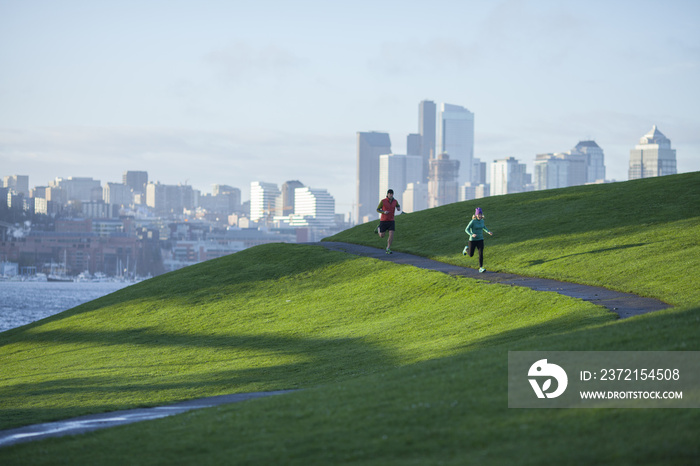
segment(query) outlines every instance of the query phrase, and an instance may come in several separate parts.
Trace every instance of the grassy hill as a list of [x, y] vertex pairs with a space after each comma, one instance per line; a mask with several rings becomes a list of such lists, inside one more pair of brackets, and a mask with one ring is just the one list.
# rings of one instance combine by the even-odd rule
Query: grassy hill
[[[199, 411], [161, 420], [0, 449], [2, 464], [107, 464], [220, 463], [295, 464], [351, 462], [374, 464], [540, 464], [544, 463], [685, 464], [700, 459], [698, 410], [636, 409], [520, 410], [507, 408], [507, 352], [515, 350], [699, 350], [700, 301], [694, 279], [700, 269], [700, 173], [639, 181], [482, 199], [488, 227], [497, 233], [486, 245], [487, 268], [592, 283], [609, 279], [611, 287], [658, 297], [679, 307], [622, 321], [600, 307], [564, 296], [483, 282], [329, 251], [319, 246], [265, 245], [149, 280], [45, 320], [0, 334], [0, 429], [89, 413], [163, 404], [186, 399], [236, 392], [304, 388], [296, 393]], [[476, 263], [461, 256], [466, 218], [476, 203], [467, 202], [398, 217], [396, 248], [459, 264]], [[367, 224], [337, 235], [333, 240], [382, 245]], [[671, 261], [674, 267], [655, 267]]]
[[[609, 184], [559, 189], [492, 197], [453, 204], [396, 217], [396, 233], [393, 249], [433, 258], [448, 263], [479, 268], [476, 258], [462, 257], [461, 252], [469, 239], [464, 231], [477, 205], [483, 208], [487, 228], [495, 232], [494, 236], [486, 236], [485, 265], [487, 269], [594, 285], [657, 298], [674, 305], [700, 303], [700, 293], [695, 274], [700, 264], [700, 172], [686, 174]], [[371, 233], [378, 221], [344, 231], [327, 239], [379, 247], [387, 243]]]

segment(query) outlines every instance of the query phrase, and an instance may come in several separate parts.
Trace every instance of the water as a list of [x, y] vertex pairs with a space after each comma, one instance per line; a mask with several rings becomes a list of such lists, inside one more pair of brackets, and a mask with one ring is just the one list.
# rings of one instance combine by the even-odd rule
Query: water
[[61, 312], [108, 294], [131, 284], [130, 283], [116, 282], [30, 282], [0, 281], [0, 332], [27, 324]]

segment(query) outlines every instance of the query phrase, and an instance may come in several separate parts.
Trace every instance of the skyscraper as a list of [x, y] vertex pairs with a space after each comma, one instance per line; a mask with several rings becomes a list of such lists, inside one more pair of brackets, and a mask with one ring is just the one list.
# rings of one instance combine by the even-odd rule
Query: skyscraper
[[389, 134], [378, 132], [357, 132], [357, 166], [356, 195], [357, 211], [356, 222], [361, 223], [375, 218], [376, 206], [380, 198], [379, 185], [379, 156], [383, 154], [387, 154], [391, 153], [391, 144]]
[[437, 157], [430, 160], [430, 173], [428, 185], [429, 197], [429, 207], [431, 208], [453, 203], [458, 201], [458, 192], [459, 192], [457, 179], [460, 166], [460, 162], [456, 160], [451, 160], [448, 154], [441, 153]]
[[125, 171], [122, 176], [122, 184], [129, 186], [135, 193], [146, 193], [146, 187], [148, 184], [148, 173], [145, 171]]
[[438, 117], [437, 148], [438, 153], [445, 153], [449, 155], [451, 160], [455, 160], [460, 162], [460, 169], [458, 180], [460, 184], [472, 181], [472, 167], [474, 148], [474, 114], [464, 107], [443, 103], [441, 105]]
[[526, 165], [521, 163], [513, 157], [497, 160], [492, 163], [491, 178], [491, 196], [523, 192], [526, 191], [531, 183], [531, 175], [526, 172]]
[[604, 161], [604, 153], [602, 148], [600, 148], [596, 142], [592, 140], [588, 140], [584, 141], [580, 141], [571, 152], [577, 152], [585, 155], [586, 159], [586, 183], [593, 183], [601, 180], [605, 180], [606, 172]]
[[313, 226], [319, 228], [331, 228], [335, 223], [335, 200], [326, 189], [313, 189], [309, 187], [299, 187], [295, 189], [295, 195], [294, 214], [290, 223], [291, 226]]
[[276, 184], [257, 181], [251, 182], [250, 203], [250, 220], [254, 222], [263, 221], [271, 221], [275, 214], [277, 199], [281, 193]]
[[641, 138], [639, 143], [635, 148], [630, 151], [629, 180], [644, 178], [676, 174], [676, 153], [675, 149], [671, 149], [671, 141], [656, 128], [655, 124], [651, 131]]
[[408, 134], [407, 139], [407, 148], [406, 155], [415, 156], [421, 156], [421, 135], [413, 133], [412, 134]]
[[[423, 158], [423, 181], [427, 181], [429, 174], [429, 159], [436, 156], [436, 106], [433, 101], [426, 100], [419, 102], [419, 124], [420, 146], [420, 154]], [[412, 155], [409, 151], [409, 155]]]
[[303, 183], [297, 180], [292, 180], [284, 183], [281, 188], [281, 205], [277, 209], [280, 215], [287, 216], [295, 212], [295, 190], [298, 188], [304, 187]]
[[391, 154], [384, 154], [380, 156], [380, 175], [379, 188], [380, 198], [390, 189], [394, 189], [394, 196], [401, 205], [403, 201], [403, 193], [408, 183], [416, 183], [421, 181], [423, 168], [422, 161], [422, 157], [418, 156]]

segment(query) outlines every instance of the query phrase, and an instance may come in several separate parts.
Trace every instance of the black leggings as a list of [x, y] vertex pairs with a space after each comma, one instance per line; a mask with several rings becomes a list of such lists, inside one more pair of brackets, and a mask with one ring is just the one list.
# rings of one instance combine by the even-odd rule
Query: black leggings
[[470, 257], [473, 257], [476, 248], [479, 250], [479, 267], [482, 268], [483, 266], [483, 258], [484, 244], [484, 240], [480, 240], [476, 241], [468, 241], [468, 252]]

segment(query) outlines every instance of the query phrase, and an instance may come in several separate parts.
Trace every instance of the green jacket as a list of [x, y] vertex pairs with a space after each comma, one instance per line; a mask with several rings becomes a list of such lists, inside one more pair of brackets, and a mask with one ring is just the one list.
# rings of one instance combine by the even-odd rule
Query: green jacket
[[[469, 236], [469, 241], [478, 241], [484, 239], [483, 232], [491, 233], [486, 227], [483, 219], [472, 219], [469, 223], [465, 230], [465, 231]], [[476, 233], [476, 238], [471, 236]]]

